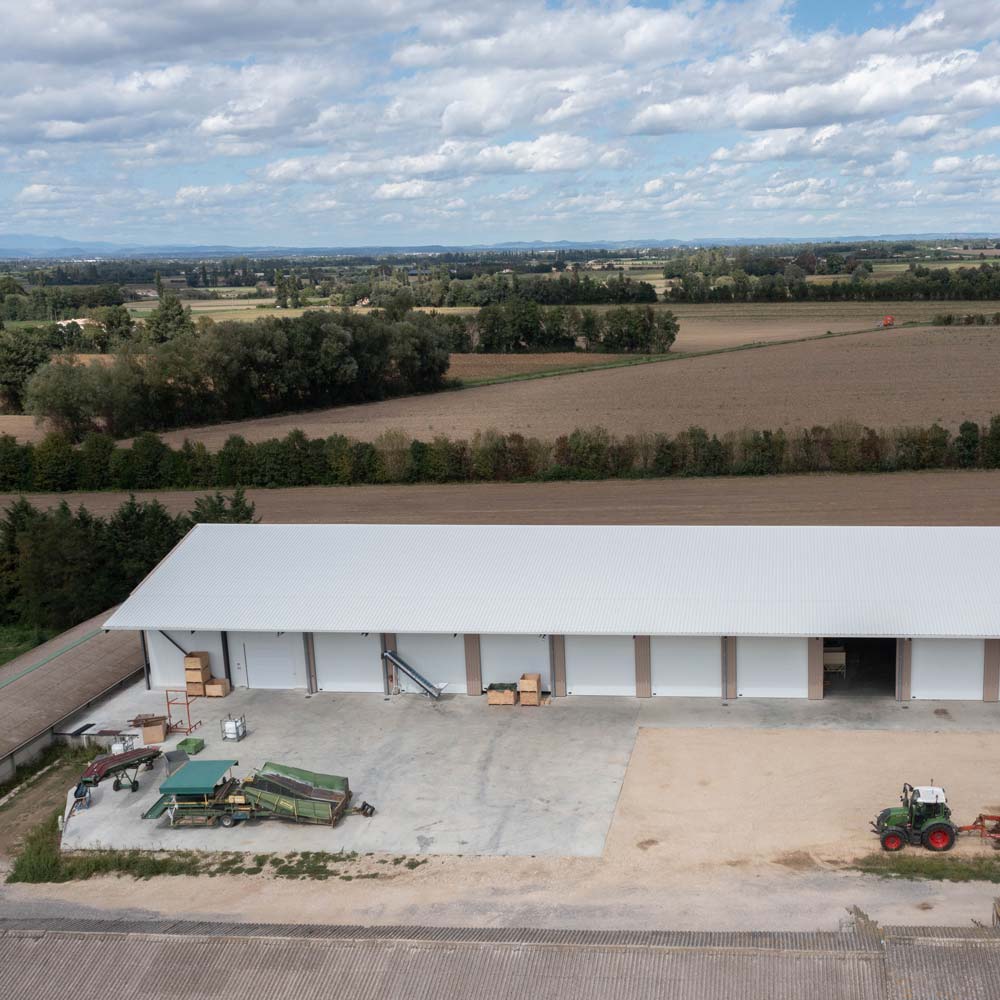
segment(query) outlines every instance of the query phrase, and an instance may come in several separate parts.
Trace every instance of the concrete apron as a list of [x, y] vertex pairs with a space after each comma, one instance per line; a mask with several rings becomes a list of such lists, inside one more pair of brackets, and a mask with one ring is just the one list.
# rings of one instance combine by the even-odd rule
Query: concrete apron
[[[638, 703], [631, 699], [584, 699], [537, 707], [487, 707], [485, 699], [446, 695], [437, 704], [420, 695], [321, 694], [243, 689], [225, 698], [193, 701], [192, 714], [204, 724], [193, 733], [207, 742], [198, 759], [238, 759], [234, 774], [242, 777], [269, 760], [348, 776], [357, 806], [365, 799], [378, 809], [373, 819], [348, 815], [335, 827], [299, 825], [275, 820], [241, 824], [234, 828], [170, 827], [166, 818], [144, 821], [141, 814], [155, 802], [166, 773], [162, 757], [152, 771], [139, 771], [140, 791], [113, 791], [110, 781], [93, 790], [91, 808], [73, 815], [64, 829], [63, 849], [95, 848], [270, 852], [337, 850], [410, 854], [600, 856], [637, 732]], [[164, 695], [135, 686], [100, 707], [95, 729], [119, 725], [139, 712], [163, 712]], [[239, 743], [221, 740], [218, 722], [230, 712], [247, 716], [248, 736]], [[172, 749], [183, 735], [171, 737], [163, 746]]]
[[[166, 771], [162, 758], [152, 772], [139, 772], [140, 791], [113, 791], [109, 781], [93, 791], [92, 808], [70, 818], [63, 837], [64, 849], [94, 848], [269, 852], [310, 850], [469, 855], [595, 857], [602, 855], [638, 728], [810, 728], [963, 732], [1000, 730], [1000, 705], [967, 702], [920, 702], [907, 708], [889, 699], [783, 700], [651, 699], [584, 697], [558, 699], [543, 707], [487, 707], [484, 699], [454, 694], [434, 703], [419, 695], [334, 694], [242, 689], [223, 699], [194, 700], [192, 714], [203, 723], [193, 734], [207, 741], [200, 758], [235, 758], [237, 777], [270, 760], [349, 776], [355, 805], [366, 799], [379, 810], [372, 819], [347, 816], [334, 829], [267, 820], [231, 828], [169, 827], [166, 819], [143, 820], [140, 815], [156, 801]], [[95, 728], [117, 728], [139, 712], [163, 712], [164, 694], [135, 685], [75, 719], [70, 729], [91, 721]], [[221, 740], [219, 722], [227, 713], [247, 715], [249, 734], [240, 744]], [[166, 741], [164, 749], [174, 748], [182, 733]]]

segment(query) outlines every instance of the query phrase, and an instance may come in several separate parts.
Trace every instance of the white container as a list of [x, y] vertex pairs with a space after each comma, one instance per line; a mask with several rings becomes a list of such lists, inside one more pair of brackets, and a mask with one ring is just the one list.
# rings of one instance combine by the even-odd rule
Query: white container
[[223, 721], [223, 738], [229, 740], [240, 740], [245, 736], [246, 732], [245, 720], [241, 717], [234, 719], [227, 719]]

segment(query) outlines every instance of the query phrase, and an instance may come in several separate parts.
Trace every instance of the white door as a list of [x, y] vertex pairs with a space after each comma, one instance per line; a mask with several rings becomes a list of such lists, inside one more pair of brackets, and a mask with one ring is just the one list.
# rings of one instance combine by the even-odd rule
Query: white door
[[514, 683], [525, 673], [537, 673], [541, 675], [543, 690], [550, 691], [550, 662], [548, 637], [535, 635], [484, 635], [480, 636], [482, 683], [484, 690], [492, 683]]
[[808, 698], [808, 640], [804, 638], [741, 638], [737, 640], [737, 688], [739, 697]]
[[314, 633], [314, 643], [317, 685], [319, 691], [371, 692], [384, 692], [380, 637], [378, 633], [361, 634], [357, 633]]
[[[463, 635], [441, 634], [397, 634], [397, 651], [400, 658], [433, 684], [437, 686], [445, 685], [446, 693], [466, 693], [467, 689], [464, 640]], [[398, 671], [399, 686], [405, 691], [418, 692], [421, 688]]]
[[566, 635], [565, 643], [567, 695], [620, 695], [635, 696], [635, 651], [633, 636], [594, 636]]
[[221, 633], [189, 630], [163, 632], [156, 630], [146, 631], [147, 648], [150, 665], [150, 685], [155, 688], [185, 688], [184, 652], [204, 651], [209, 653], [210, 668], [214, 677], [225, 677], [225, 667], [222, 649]]
[[302, 632], [275, 633], [271, 632], [230, 632], [228, 637], [232, 675], [234, 686], [255, 688], [286, 689], [307, 688], [305, 656]]
[[934, 700], [982, 700], [984, 680], [984, 644], [982, 640], [960, 639], [913, 639], [911, 645], [911, 698]]
[[652, 691], [653, 696], [708, 697], [720, 698], [723, 692], [722, 681], [721, 637], [653, 636], [651, 640], [651, 669]]

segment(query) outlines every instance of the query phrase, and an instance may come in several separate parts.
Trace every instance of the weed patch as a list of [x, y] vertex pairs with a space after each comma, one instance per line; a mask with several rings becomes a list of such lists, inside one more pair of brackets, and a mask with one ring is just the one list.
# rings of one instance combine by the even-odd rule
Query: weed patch
[[976, 857], [959, 857], [954, 855], [910, 852], [897, 853], [882, 852], [869, 855], [856, 861], [852, 867], [860, 872], [886, 877], [962, 882], [977, 881], [1000, 883], [1000, 852], [992, 856]]

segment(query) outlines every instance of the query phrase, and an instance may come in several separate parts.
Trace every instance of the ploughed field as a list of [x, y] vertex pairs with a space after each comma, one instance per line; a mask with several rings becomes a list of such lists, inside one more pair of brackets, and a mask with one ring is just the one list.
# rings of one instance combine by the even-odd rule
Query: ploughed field
[[[623, 480], [584, 482], [445, 484], [249, 489], [247, 493], [265, 523], [510, 523], [533, 524], [780, 524], [994, 525], [1000, 523], [1000, 471], [972, 470], [839, 475], [834, 474], [735, 478]], [[95, 514], [108, 515], [127, 499], [127, 493], [29, 494], [35, 506], [50, 507], [65, 499], [74, 509], [82, 503]], [[140, 499], [158, 498], [172, 514], [189, 510], [204, 490], [137, 493]], [[0, 494], [0, 506], [7, 507], [17, 496]]]
[[385, 430], [398, 429], [424, 441], [441, 434], [463, 439], [489, 427], [550, 440], [577, 427], [600, 425], [615, 433], [677, 432], [695, 424], [718, 433], [745, 428], [800, 428], [848, 419], [877, 428], [939, 422], [953, 429], [964, 419], [984, 421], [1000, 409], [995, 373], [1000, 367], [1000, 327], [958, 328], [883, 331], [565, 375], [549, 378], [481, 386], [461, 390], [169, 432], [163, 437], [176, 446], [188, 437], [216, 450], [234, 433], [255, 441], [282, 436], [297, 427], [313, 438], [337, 434], [372, 441]]

